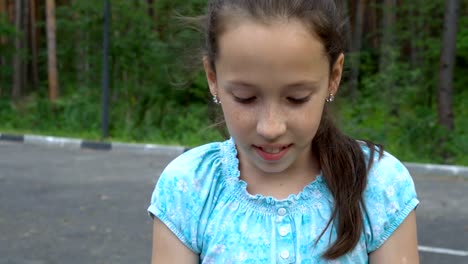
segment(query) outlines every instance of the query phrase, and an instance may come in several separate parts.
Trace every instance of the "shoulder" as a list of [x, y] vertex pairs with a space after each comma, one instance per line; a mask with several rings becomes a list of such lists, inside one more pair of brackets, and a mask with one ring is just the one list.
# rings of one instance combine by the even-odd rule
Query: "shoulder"
[[367, 180], [367, 184], [363, 194], [364, 216], [366, 239], [368, 243], [368, 250], [371, 252], [380, 247], [393, 233], [405, 219], [416, 207], [419, 203], [416, 192], [414, 182], [409, 172], [402, 162], [389, 153], [384, 151], [380, 158], [377, 150], [372, 157], [369, 155], [370, 151], [366, 146], [362, 148], [368, 160], [372, 159], [373, 164], [368, 173]]
[[148, 209], [149, 214], [158, 218], [162, 222], [189, 248], [196, 253], [200, 253], [201, 237], [204, 227], [202, 223], [211, 209], [214, 198], [219, 190], [223, 168], [225, 153], [230, 150], [226, 146], [227, 142], [215, 142], [191, 149], [170, 162], [160, 175], [151, 197], [150, 205]]
[[[211, 191], [210, 185], [219, 178], [218, 176], [223, 168], [221, 163], [223, 156], [222, 150], [223, 142], [215, 142], [194, 148], [182, 154], [169, 163], [160, 175], [153, 193], [152, 204], [156, 203], [160, 208], [164, 210], [169, 206], [173, 206], [172, 202], [178, 202], [178, 199], [184, 199], [196, 206], [196, 201], [201, 203], [205, 193]], [[166, 199], [168, 200], [164, 203], [158, 201]]]
[[377, 148], [371, 156], [371, 152], [366, 145], [363, 149], [367, 163], [372, 162], [372, 163], [367, 176], [367, 186], [364, 192], [371, 192], [375, 191], [388, 190], [392, 187], [403, 187], [400, 185], [411, 185], [410, 187], [414, 190], [414, 182], [409, 172], [403, 163], [393, 155], [383, 150], [381, 157]]
[[159, 180], [165, 180], [165, 178], [170, 178], [174, 177], [179, 178], [191, 178], [199, 176], [206, 176], [202, 172], [209, 170], [211, 170], [215, 167], [219, 167], [222, 156], [221, 149], [224, 142], [214, 142], [197, 147], [189, 150], [179, 156], [169, 163], [163, 171]]

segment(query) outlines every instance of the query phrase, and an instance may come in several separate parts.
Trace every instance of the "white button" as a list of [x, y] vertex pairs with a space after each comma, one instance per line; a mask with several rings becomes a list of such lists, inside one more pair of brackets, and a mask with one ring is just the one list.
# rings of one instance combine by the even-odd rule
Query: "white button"
[[278, 213], [281, 217], [282, 216], [286, 215], [287, 211], [285, 208], [280, 208], [278, 209]]
[[288, 228], [284, 227], [281, 227], [279, 230], [279, 234], [284, 237], [285, 236], [289, 233], [289, 232]]
[[289, 251], [285, 250], [284, 250], [280, 253], [280, 257], [284, 259], [290, 258], [289, 257]]

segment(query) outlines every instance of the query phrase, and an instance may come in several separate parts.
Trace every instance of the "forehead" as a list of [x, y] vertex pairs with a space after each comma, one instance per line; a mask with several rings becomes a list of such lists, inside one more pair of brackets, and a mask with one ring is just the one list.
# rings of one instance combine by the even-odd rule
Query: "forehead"
[[219, 37], [219, 51], [216, 63], [217, 70], [235, 76], [240, 74], [244, 77], [251, 75], [253, 77], [264, 76], [289, 78], [293, 81], [298, 78], [313, 78], [318, 79], [328, 74], [328, 60], [322, 42], [314, 33], [311, 29], [299, 21], [295, 20], [280, 20], [267, 23], [259, 22], [247, 19], [242, 21], [238, 21], [225, 29], [223, 33]]

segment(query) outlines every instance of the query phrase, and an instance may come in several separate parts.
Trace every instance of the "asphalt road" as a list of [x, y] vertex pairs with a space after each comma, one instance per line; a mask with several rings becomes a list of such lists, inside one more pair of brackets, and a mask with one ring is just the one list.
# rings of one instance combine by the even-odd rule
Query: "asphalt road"
[[[113, 151], [109, 152], [82, 151], [43, 147], [4, 142], [0, 142], [0, 264], [49, 264], [62, 263], [73, 264], [94, 263], [98, 264], [117, 263], [150, 263], [151, 237], [151, 221], [146, 212], [149, 200], [156, 178], [164, 167], [173, 157], [163, 155], [126, 153]], [[413, 175], [421, 203], [417, 210], [419, 241], [421, 246], [430, 247], [429, 251], [439, 248], [457, 250], [456, 252], [445, 250], [441, 253], [420, 251], [421, 263], [433, 264], [437, 263], [464, 264], [468, 263], [468, 256], [458, 256], [459, 253], [468, 251], [468, 181], [443, 176], [430, 178]]]

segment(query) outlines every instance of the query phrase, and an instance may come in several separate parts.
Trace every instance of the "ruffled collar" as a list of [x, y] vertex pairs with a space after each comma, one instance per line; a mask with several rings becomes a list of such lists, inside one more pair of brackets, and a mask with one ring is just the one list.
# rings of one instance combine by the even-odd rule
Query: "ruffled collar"
[[260, 194], [251, 195], [247, 190], [247, 182], [240, 179], [239, 162], [236, 146], [233, 137], [221, 144], [223, 175], [226, 184], [233, 188], [233, 194], [239, 199], [248, 203], [252, 206], [266, 212], [275, 212], [280, 207], [289, 207], [291, 211], [295, 207], [309, 201], [318, 200], [324, 196], [327, 189], [326, 184], [321, 174], [316, 177], [314, 181], [305, 186], [302, 191], [297, 194], [291, 194], [285, 199], [277, 199], [271, 196], [264, 196]]

